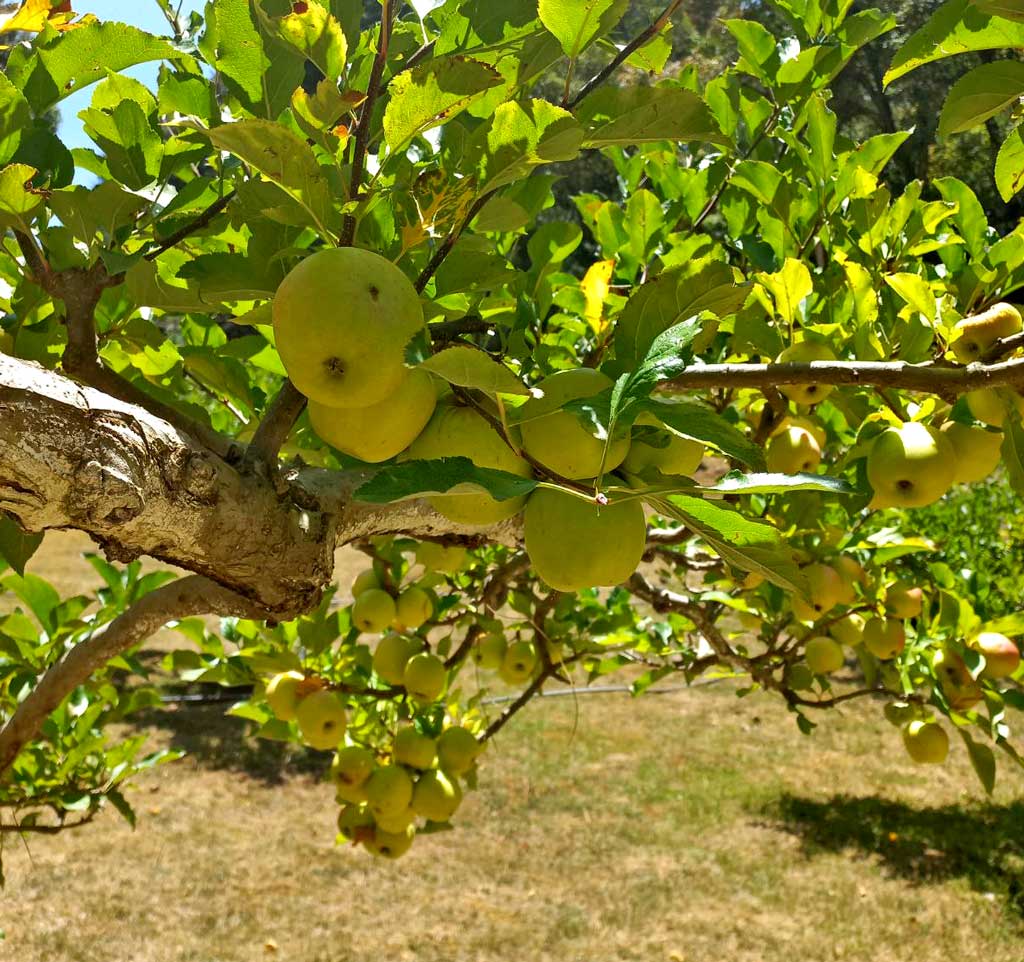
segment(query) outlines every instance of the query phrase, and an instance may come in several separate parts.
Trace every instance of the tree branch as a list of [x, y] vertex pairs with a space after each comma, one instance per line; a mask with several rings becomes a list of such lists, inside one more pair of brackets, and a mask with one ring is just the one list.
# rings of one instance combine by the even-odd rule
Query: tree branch
[[417, 279], [414, 285], [418, 293], [422, 293], [427, 284], [451, 252], [455, 244], [472, 221], [491, 197], [494, 191], [483, 194], [474, 201], [462, 222], [447, 235]]
[[232, 189], [212, 203], [192, 220], [188, 222], [158, 243], [157, 247], [147, 252], [144, 259], [148, 261], [153, 261], [161, 254], [174, 247], [186, 238], [207, 226], [225, 209], [236, 194], [236, 190]]
[[307, 398], [296, 389], [290, 379], [286, 379], [278, 393], [267, 408], [247, 450], [244, 464], [249, 467], [260, 465], [266, 470], [268, 478], [273, 476], [279, 453], [294, 425], [307, 403]]
[[154, 633], [170, 621], [203, 614], [235, 615], [248, 618], [258, 618], [265, 613], [248, 601], [203, 577], [190, 576], [150, 592], [112, 621], [72, 648], [46, 672], [0, 731], [0, 775], [7, 771], [24, 745], [36, 735], [45, 720], [75, 688], [82, 684], [114, 657]]
[[604, 83], [633, 53], [655, 37], [665, 26], [673, 14], [682, 4], [683, 0], [672, 0], [661, 14], [643, 31], [623, 47], [613, 59], [597, 74], [584, 84], [577, 94], [567, 101], [566, 107], [571, 110], [595, 89]]

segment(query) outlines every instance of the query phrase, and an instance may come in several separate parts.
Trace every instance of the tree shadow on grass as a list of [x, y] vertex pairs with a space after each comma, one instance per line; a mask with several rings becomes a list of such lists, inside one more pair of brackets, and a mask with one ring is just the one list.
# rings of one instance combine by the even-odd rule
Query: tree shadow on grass
[[201, 768], [239, 772], [269, 785], [278, 785], [293, 777], [302, 776], [320, 778], [329, 769], [331, 753], [313, 751], [293, 744], [254, 737], [251, 722], [225, 714], [230, 704], [173, 706], [137, 712], [129, 720], [135, 728], [153, 730], [167, 747], [183, 751]]
[[920, 885], [958, 877], [966, 879], [974, 890], [1001, 896], [1014, 914], [1024, 919], [1024, 800], [973, 808], [956, 805], [928, 808], [917, 808], [883, 798], [836, 795], [825, 802], [786, 794], [765, 813], [801, 839], [805, 856], [858, 849], [865, 854], [876, 856], [890, 872]]

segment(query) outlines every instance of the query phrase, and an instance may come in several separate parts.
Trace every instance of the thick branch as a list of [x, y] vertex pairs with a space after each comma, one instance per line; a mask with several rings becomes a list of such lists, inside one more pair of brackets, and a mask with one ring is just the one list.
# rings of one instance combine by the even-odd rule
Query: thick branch
[[263, 614], [248, 601], [202, 577], [191, 576], [155, 590], [142, 598], [118, 617], [72, 648], [47, 671], [0, 731], [0, 776], [7, 771], [24, 745], [36, 735], [45, 720], [75, 688], [82, 684], [114, 657], [151, 635], [170, 621], [202, 614], [234, 615], [251, 618]]

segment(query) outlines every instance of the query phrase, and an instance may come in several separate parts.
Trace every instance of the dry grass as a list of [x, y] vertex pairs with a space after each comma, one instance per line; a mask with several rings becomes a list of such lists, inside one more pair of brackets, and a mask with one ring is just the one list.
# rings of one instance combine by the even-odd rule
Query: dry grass
[[480, 791], [467, 797], [454, 832], [419, 839], [405, 860], [385, 864], [333, 843], [331, 791], [318, 780], [324, 758], [243, 739], [243, 724], [212, 709], [181, 710], [150, 719], [154, 742], [186, 747], [190, 757], [140, 780], [131, 795], [141, 820], [135, 833], [112, 812], [78, 833], [29, 840], [29, 850], [9, 837], [3, 854], [9, 883], [0, 900], [0, 961], [23, 962], [241, 962], [277, 958], [298, 962], [504, 962], [508, 960], [680, 962], [808, 962], [841, 959], [889, 962], [992, 958], [1021, 962], [1024, 952], [1024, 777], [1005, 769], [993, 803], [982, 800], [962, 750], [941, 770], [915, 768], [905, 759], [895, 731], [868, 705], [829, 714], [813, 738], [802, 738], [781, 705], [761, 696], [738, 700], [726, 685], [632, 701], [620, 695], [549, 699], [532, 706], [487, 754]]

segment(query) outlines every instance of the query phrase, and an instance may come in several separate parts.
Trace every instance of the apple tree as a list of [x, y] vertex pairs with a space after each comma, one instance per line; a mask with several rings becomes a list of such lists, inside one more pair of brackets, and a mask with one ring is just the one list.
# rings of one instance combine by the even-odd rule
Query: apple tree
[[[446, 827], [486, 759], [486, 744], [547, 685], [580, 685], [623, 671], [638, 695], [669, 675], [739, 678], [743, 693], [782, 698], [806, 735], [824, 710], [858, 698], [878, 703], [915, 762], [941, 762], [957, 734], [987, 790], [994, 785], [997, 753], [1019, 765], [1006, 710], [1023, 708], [1017, 613], [990, 619], [936, 545], [915, 535], [914, 513], [960, 484], [1024, 484], [1024, 332], [1012, 296], [1024, 283], [1024, 226], [999, 237], [971, 189], [952, 176], [890, 192], [884, 169], [909, 131], [851, 141], [828, 105], [849, 58], [895, 28], [887, 12], [823, 0], [772, 0], [783, 32], [746, 19], [727, 20], [736, 58], [715, 77], [669, 60], [674, 0], [632, 37], [621, 32], [627, 0], [379, 0], [209, 0], [203, 13], [180, 19], [165, 0], [166, 36], [72, 12], [68, 3], [28, 0], [0, 29], [30, 38], [9, 48], [0, 88], [0, 294], [0, 543], [11, 601], [0, 621], [0, 811], [3, 831], [52, 831], [90, 819], [107, 800], [131, 819], [123, 782], [169, 755], [145, 755], [142, 737], [114, 738], [110, 726], [160, 698], [134, 652], [164, 625], [182, 636], [164, 666], [180, 678], [252, 691], [229, 709], [264, 736], [331, 752], [341, 838], [398, 857], [419, 833]], [[951, 52], [1024, 45], [1021, 3], [951, 0], [900, 50], [887, 79]], [[1017, 61], [985, 64], [954, 87], [941, 117], [944, 135], [971, 128], [1019, 99], [1024, 83]], [[77, 529], [95, 540], [96, 594], [66, 598], [24, 566], [49, 529]], [[617, 172], [612, 195], [576, 194], [574, 212], [552, 207], [552, 185], [582, 156], [595, 151]], [[92, 88], [81, 118], [95, 149], [66, 149], [47, 118], [70, 92]], [[1015, 130], [995, 172], [1006, 198], [1022, 186], [1024, 149]], [[339, 545], [365, 552], [367, 570], [340, 594], [332, 572]], [[143, 61], [160, 63], [154, 90], [122, 72]], [[142, 575], [144, 556], [182, 569]]]

